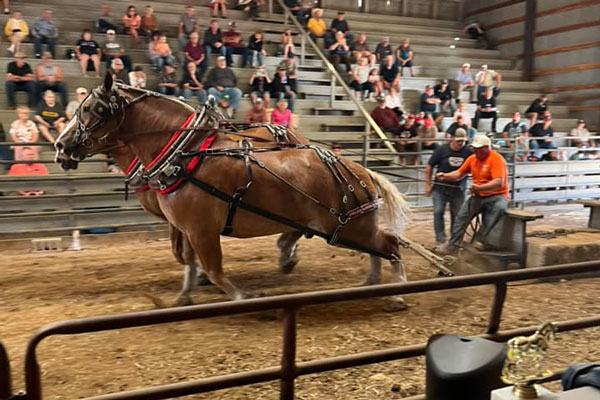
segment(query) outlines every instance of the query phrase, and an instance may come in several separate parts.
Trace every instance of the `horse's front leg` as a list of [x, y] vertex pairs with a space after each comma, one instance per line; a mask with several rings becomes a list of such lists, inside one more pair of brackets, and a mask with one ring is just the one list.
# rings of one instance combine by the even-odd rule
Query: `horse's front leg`
[[298, 240], [302, 237], [302, 232], [287, 232], [289, 233], [284, 233], [278, 238], [277, 245], [280, 250], [279, 267], [281, 274], [288, 274], [292, 272], [299, 260], [296, 254]]

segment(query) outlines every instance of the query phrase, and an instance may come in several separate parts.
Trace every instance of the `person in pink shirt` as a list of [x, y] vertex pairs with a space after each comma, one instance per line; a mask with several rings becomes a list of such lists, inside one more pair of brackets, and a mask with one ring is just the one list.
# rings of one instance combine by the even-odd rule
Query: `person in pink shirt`
[[132, 39], [134, 45], [139, 43], [139, 31], [141, 24], [141, 16], [137, 14], [136, 10], [134, 6], [128, 6], [126, 15], [123, 17], [124, 33], [130, 35]]
[[271, 123], [283, 126], [287, 128], [291, 128], [291, 118], [292, 114], [288, 107], [288, 103], [286, 99], [281, 99], [276, 103], [277, 107], [272, 111], [271, 116]]

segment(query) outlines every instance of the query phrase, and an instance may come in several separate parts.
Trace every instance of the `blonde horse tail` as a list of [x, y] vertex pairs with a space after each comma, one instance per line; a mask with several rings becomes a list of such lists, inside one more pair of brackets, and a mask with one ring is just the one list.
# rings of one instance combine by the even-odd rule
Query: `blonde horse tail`
[[370, 176], [376, 189], [384, 201], [384, 204], [380, 215], [383, 219], [381, 222], [394, 232], [398, 234], [402, 233], [407, 222], [410, 220], [411, 212], [410, 206], [402, 194], [395, 185], [382, 175], [367, 169]]

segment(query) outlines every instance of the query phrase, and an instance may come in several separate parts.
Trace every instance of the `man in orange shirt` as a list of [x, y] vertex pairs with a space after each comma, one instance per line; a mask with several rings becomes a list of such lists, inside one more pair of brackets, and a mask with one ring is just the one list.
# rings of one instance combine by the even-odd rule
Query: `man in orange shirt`
[[463, 164], [458, 170], [448, 173], [437, 173], [437, 181], [460, 181], [470, 173], [472, 175], [473, 183], [470, 190], [471, 194], [470, 198], [464, 203], [455, 219], [452, 228], [452, 234], [448, 243], [440, 247], [440, 252], [447, 254], [453, 253], [460, 244], [470, 220], [480, 213], [483, 215], [481, 227], [475, 239], [474, 246], [480, 250], [485, 248], [484, 242], [486, 237], [503, 215], [508, 207], [509, 196], [508, 173], [505, 159], [499, 154], [491, 149], [491, 140], [486, 135], [476, 135], [471, 146], [475, 152]]
[[[22, 161], [27, 161], [28, 163], [13, 164], [8, 172], [8, 175], [48, 175], [48, 171], [44, 165], [40, 163], [35, 163], [32, 161], [37, 161], [37, 151], [36, 153], [32, 147], [23, 147], [21, 151]], [[24, 191], [18, 191], [19, 195], [24, 196], [38, 196], [44, 194], [44, 190], [26, 190]]]

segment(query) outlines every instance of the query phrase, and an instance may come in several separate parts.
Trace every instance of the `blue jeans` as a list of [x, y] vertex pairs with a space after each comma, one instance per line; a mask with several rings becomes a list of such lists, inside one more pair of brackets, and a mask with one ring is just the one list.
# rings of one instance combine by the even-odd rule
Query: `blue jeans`
[[171, 65], [175, 64], [175, 58], [172, 56], [162, 57], [158, 56], [160, 57], [156, 57], [152, 60], [155, 67], [160, 71], [162, 71], [162, 70], [167, 63]]
[[263, 62], [263, 57], [262, 53], [256, 50], [251, 50], [251, 57], [252, 55], [251, 61], [251, 65], [252, 67], [256, 67], [264, 65]]
[[15, 92], [20, 91], [27, 92], [28, 104], [29, 108], [35, 108], [37, 103], [37, 94], [36, 81], [15, 82], [6, 80], [5, 85], [7, 95], [7, 99], [10, 107], [16, 107]]
[[205, 90], [199, 90], [183, 89], [183, 96], [187, 102], [188, 101], [191, 100], [194, 95], [195, 95], [200, 103], [203, 104], [206, 102], [207, 98], [207, 94]]
[[286, 91], [288, 92], [275, 92], [274, 91], [273, 96], [277, 101], [282, 99], [286, 99], [288, 102], [288, 107], [290, 111], [294, 112], [294, 102], [297, 94], [291, 91]]
[[39, 38], [33, 37], [34, 51], [36, 58], [40, 58], [42, 51], [42, 44], [46, 44], [48, 48], [48, 50], [52, 55], [54, 59], [55, 55], [55, 47], [56, 39], [54, 38], [49, 38], [47, 37], [43, 36]]
[[237, 88], [225, 88], [222, 92], [218, 91], [215, 87], [208, 88], [208, 93], [214, 96], [218, 102], [223, 94], [227, 93], [230, 97], [230, 106], [236, 111], [239, 107], [239, 103], [242, 96], [241, 90]]
[[464, 190], [457, 188], [456, 189], [448, 187], [434, 186], [432, 193], [435, 237], [438, 244], [444, 244], [446, 240], [445, 222], [444, 217], [446, 208], [446, 204], [448, 204], [450, 209], [451, 223], [451, 227], [453, 226], [456, 218], [464, 202], [465, 198]]
[[213, 48], [213, 47], [209, 45], [205, 45], [206, 61], [209, 65], [210, 63], [210, 57], [213, 52], [218, 54], [218, 56], [227, 56], [227, 50], [225, 46], [224, 45], [219, 48]]
[[232, 48], [228, 47], [226, 49], [226, 56], [227, 64], [229, 67], [233, 66], [233, 59], [232, 55], [236, 54], [237, 55], [242, 55], [242, 67], [246, 67], [248, 61], [249, 51], [247, 47]]
[[469, 197], [463, 204], [452, 226], [452, 235], [449, 243], [451, 248], [459, 245], [463, 238], [465, 232], [470, 221], [477, 215], [481, 213], [483, 216], [482, 221], [482, 225], [476, 235], [475, 239], [483, 243], [487, 236], [504, 214], [508, 207], [508, 201], [503, 195], [494, 195], [480, 198]]
[[173, 96], [177, 97], [179, 94], [179, 88], [177, 87], [168, 87], [160, 86], [162, 87], [158, 87], [157, 90], [158, 92], [164, 95]]

